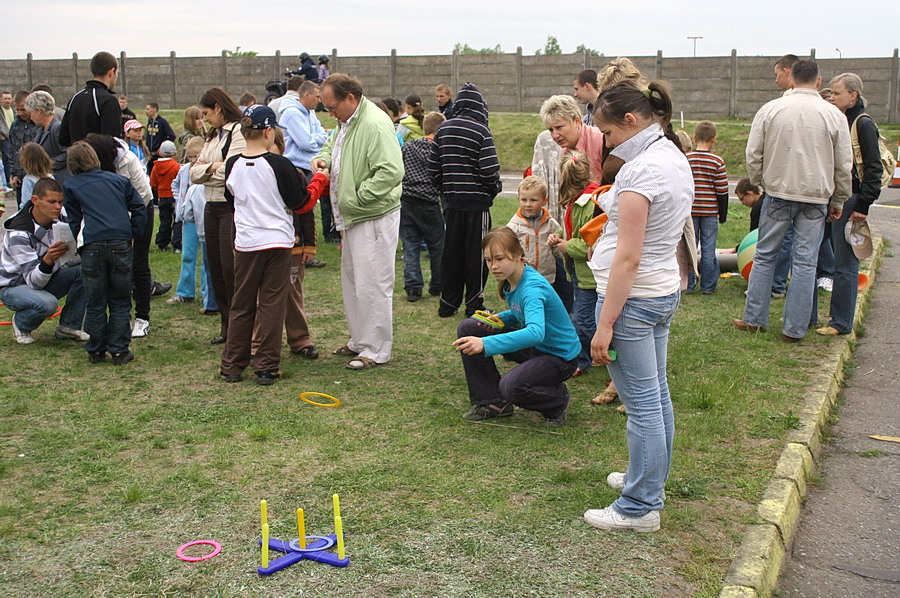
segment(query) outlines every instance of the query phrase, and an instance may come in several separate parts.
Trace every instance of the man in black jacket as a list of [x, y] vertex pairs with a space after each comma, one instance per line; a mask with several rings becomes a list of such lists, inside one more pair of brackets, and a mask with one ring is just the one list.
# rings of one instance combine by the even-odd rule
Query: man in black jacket
[[118, 63], [115, 57], [107, 52], [99, 52], [92, 57], [90, 65], [94, 78], [86, 82], [85, 88], [73, 96], [68, 105], [60, 130], [60, 143], [65, 147], [85, 138], [89, 133], [98, 133], [118, 137], [123, 136], [120, 106], [116, 94], [111, 88], [116, 83], [118, 75]]

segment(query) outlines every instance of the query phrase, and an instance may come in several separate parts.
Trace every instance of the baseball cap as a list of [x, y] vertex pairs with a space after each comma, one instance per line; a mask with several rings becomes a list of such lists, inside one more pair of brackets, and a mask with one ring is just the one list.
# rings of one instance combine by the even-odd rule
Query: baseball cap
[[848, 221], [844, 231], [846, 241], [850, 245], [855, 256], [859, 259], [865, 259], [871, 256], [873, 252], [873, 248], [870, 229], [868, 223], [864, 221], [860, 222]]
[[159, 151], [162, 156], [171, 156], [175, 155], [176, 151], [176, 147], [174, 143], [170, 140], [166, 140], [160, 145], [160, 149]]
[[131, 130], [136, 129], [143, 128], [143, 126], [138, 120], [134, 119], [129, 119], [131, 120], [126, 121], [123, 127], [125, 133]]
[[268, 128], [276, 127], [283, 128], [278, 125], [274, 111], [269, 107], [264, 105], [256, 104], [246, 108], [243, 113], [243, 117], [251, 119], [250, 129], [262, 130]]

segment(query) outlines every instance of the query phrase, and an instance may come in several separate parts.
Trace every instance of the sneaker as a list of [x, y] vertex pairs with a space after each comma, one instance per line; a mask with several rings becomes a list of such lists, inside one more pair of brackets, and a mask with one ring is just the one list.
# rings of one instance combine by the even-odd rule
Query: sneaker
[[300, 355], [306, 359], [310, 360], [314, 360], [319, 357], [319, 353], [315, 345], [310, 344], [303, 347], [295, 351], [294, 350], [290, 351], [295, 354]]
[[181, 249], [176, 248], [174, 251], [174, 254], [180, 254], [182, 253]]
[[833, 279], [828, 277], [819, 277], [816, 282], [818, 288], [823, 290], [827, 292], [832, 292], [833, 288]]
[[30, 332], [26, 333], [19, 330], [15, 323], [15, 317], [11, 318], [13, 332], [17, 343], [25, 345], [34, 343], [34, 340]]
[[98, 364], [106, 360], [106, 351], [99, 351], [97, 352], [88, 352], [87, 356], [89, 363], [94, 364]]
[[226, 374], [220, 372], [220, 375], [226, 383], [238, 383], [242, 381], [242, 376], [240, 373]]
[[564, 426], [567, 420], [567, 408], [564, 408], [562, 412], [555, 417], [545, 417], [544, 421], [542, 422], [544, 427], [549, 428], [560, 428]]
[[584, 520], [589, 524], [601, 530], [632, 530], [636, 532], [643, 533], [658, 531], [660, 527], [660, 516], [659, 511], [651, 511], [640, 517], [627, 517], [619, 514], [610, 506], [603, 509], [589, 509], [584, 514]]
[[771, 294], [771, 298], [776, 299], [784, 299], [786, 296], [786, 292], [772, 291]]
[[89, 341], [91, 337], [84, 330], [70, 328], [62, 325], [58, 325], [55, 332], [55, 337], [62, 340], [65, 339], [83, 342]]
[[407, 295], [406, 300], [409, 302], [416, 302], [420, 300], [422, 296], [422, 289], [407, 289]]
[[157, 281], [153, 281], [151, 284], [151, 296], [160, 296], [168, 292], [172, 287], [172, 283], [161, 283]]
[[611, 472], [607, 477], [606, 482], [609, 487], [614, 489], [621, 490], [624, 488], [624, 480], [625, 472]]
[[184, 297], [176, 294], [166, 300], [166, 304], [173, 305], [187, 303], [195, 301], [193, 297]]
[[148, 336], [150, 327], [149, 321], [144, 319], [136, 318], [134, 324], [131, 334], [131, 338], [140, 338]]
[[112, 354], [112, 364], [115, 366], [121, 366], [125, 364], [134, 360], [135, 356], [130, 350], [127, 350], [122, 352]]
[[328, 264], [325, 262], [315, 258], [305, 263], [305, 267], [310, 268], [319, 268], [324, 267]]
[[274, 384], [276, 379], [280, 377], [280, 371], [276, 370], [268, 370], [264, 371], [256, 372], [257, 378], [257, 384], [264, 386], [270, 386]]
[[513, 403], [505, 403], [502, 407], [494, 404], [486, 405], [476, 405], [463, 415], [463, 418], [472, 421], [478, 421], [498, 417], [508, 417], [513, 415], [514, 407]]

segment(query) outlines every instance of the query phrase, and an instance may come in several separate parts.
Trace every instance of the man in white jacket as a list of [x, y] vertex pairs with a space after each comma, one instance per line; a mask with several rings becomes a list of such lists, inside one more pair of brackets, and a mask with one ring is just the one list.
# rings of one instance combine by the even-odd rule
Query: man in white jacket
[[753, 120], [746, 150], [748, 175], [752, 183], [763, 187], [770, 198], [760, 218], [759, 236], [743, 318], [732, 322], [741, 330], [756, 332], [767, 327], [775, 262], [788, 227], [793, 223], [792, 278], [785, 304], [782, 340], [796, 343], [816, 321], [818, 315], [813, 313], [817, 256], [826, 221], [833, 221], [840, 216], [843, 204], [851, 193], [851, 145], [846, 119], [833, 105], [822, 100], [817, 91], [820, 80], [818, 67], [814, 61], [800, 60], [792, 66], [794, 89], [760, 108]]

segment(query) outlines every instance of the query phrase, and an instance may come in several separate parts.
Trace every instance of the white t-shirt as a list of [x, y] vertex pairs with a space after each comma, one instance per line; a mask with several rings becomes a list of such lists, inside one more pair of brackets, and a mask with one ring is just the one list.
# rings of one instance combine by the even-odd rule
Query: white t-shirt
[[649, 200], [650, 204], [640, 262], [629, 297], [660, 297], [674, 293], [679, 289], [680, 277], [676, 254], [676, 249], [691, 209], [694, 193], [693, 176], [687, 159], [675, 145], [665, 138], [661, 126], [653, 124], [613, 150], [612, 154], [625, 161], [610, 191], [599, 198], [601, 206], [609, 218], [602, 235], [595, 246], [589, 265], [594, 274], [598, 293], [606, 294], [610, 270], [617, 245], [619, 211], [618, 194], [627, 191], [636, 192]]

